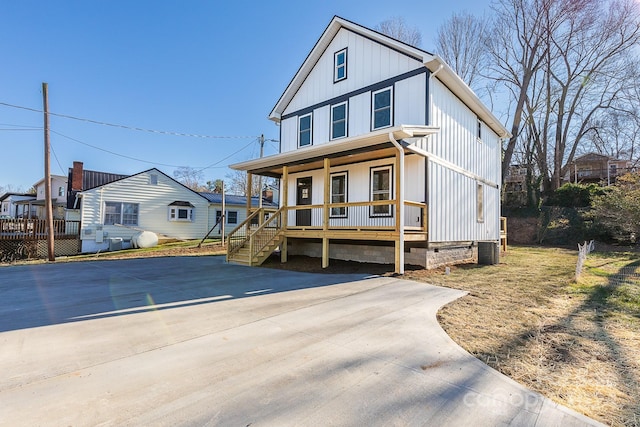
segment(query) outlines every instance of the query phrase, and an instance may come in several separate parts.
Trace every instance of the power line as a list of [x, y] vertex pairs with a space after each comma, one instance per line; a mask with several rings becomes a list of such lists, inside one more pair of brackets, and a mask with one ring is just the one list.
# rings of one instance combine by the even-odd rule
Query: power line
[[[174, 168], [185, 167], [185, 165], [178, 165], [166, 164], [157, 162], [153, 162], [118, 153], [93, 145], [69, 136], [63, 134], [54, 130], [50, 129], [50, 132], [77, 143], [120, 157], [148, 164], [159, 166], [163, 166], [170, 167]], [[217, 162], [205, 167], [200, 168], [200, 167], [194, 169], [204, 170], [214, 167], [223, 161], [235, 155], [243, 150], [256, 141], [252, 141], [235, 152]], [[220, 167], [226, 167], [225, 165]]]
[[[63, 114], [49, 112], [49, 115], [95, 124], [143, 132], [153, 133], [176, 136], [212, 139], [242, 139], [257, 138], [254, 136], [218, 136], [194, 134], [160, 130], [149, 129], [105, 122]], [[0, 105], [39, 113], [43, 113], [43, 111], [37, 109], [1, 102]]]
[[248, 147], [249, 146], [257, 141], [257, 139], [253, 141], [252, 141], [235, 152], [228, 156], [222, 159], [217, 162], [198, 170], [200, 171], [214, 167], [223, 161], [228, 159], [233, 156], [237, 154]]
[[56, 153], [54, 149], [53, 144], [50, 144], [50, 148], [58, 165], [60, 169], [61, 173], [61, 175], [65, 175], [65, 172], [61, 165]]

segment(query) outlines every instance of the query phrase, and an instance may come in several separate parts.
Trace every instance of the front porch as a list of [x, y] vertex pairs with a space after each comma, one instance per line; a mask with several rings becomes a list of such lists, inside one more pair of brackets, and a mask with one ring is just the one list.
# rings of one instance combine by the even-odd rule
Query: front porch
[[[377, 224], [370, 222], [369, 212], [376, 207], [382, 207], [398, 213], [400, 204], [395, 200], [383, 201], [339, 203], [327, 203], [322, 205], [284, 206], [277, 210], [261, 208], [253, 210], [246, 220], [230, 233], [228, 239], [227, 260], [247, 265], [259, 265], [279, 247], [282, 262], [287, 262], [288, 250], [288, 239], [299, 239], [320, 240], [322, 244], [322, 268], [328, 267], [331, 241], [351, 241], [394, 242], [396, 271], [400, 273], [400, 252], [404, 250], [400, 243], [401, 233], [405, 242], [426, 242], [428, 237], [427, 224], [427, 206], [423, 203], [411, 201], [403, 201], [405, 214], [419, 218], [420, 226], [404, 226], [402, 234], [399, 227], [398, 215], [377, 219]], [[331, 218], [330, 213], [338, 209], [347, 209], [350, 216], [343, 218]], [[308, 225], [299, 225], [302, 217], [309, 218]]]

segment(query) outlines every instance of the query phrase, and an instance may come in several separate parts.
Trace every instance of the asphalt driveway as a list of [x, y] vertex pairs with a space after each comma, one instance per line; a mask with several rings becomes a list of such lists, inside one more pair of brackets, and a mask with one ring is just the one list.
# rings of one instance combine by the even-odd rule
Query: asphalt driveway
[[50, 264], [0, 268], [0, 421], [6, 425], [222, 425], [226, 426], [345, 425], [583, 425], [596, 423], [528, 390], [476, 360], [452, 342], [437, 324], [435, 313], [440, 306], [464, 294], [459, 291], [388, 277], [367, 277], [359, 275], [324, 275], [227, 265], [222, 257], [180, 257]]

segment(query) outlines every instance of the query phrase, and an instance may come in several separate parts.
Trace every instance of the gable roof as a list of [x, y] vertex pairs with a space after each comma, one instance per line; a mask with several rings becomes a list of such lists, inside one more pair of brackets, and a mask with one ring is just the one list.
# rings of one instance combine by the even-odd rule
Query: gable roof
[[[227, 205], [246, 206], [247, 201], [246, 196], [234, 195], [225, 195], [225, 204]], [[222, 204], [222, 194], [219, 193], [201, 192], [199, 194], [204, 197], [212, 204]], [[260, 201], [258, 196], [251, 196], [251, 203], [252, 207], [258, 207]], [[262, 203], [264, 207], [273, 207], [277, 208], [279, 206], [273, 202], [269, 202], [263, 199], [263, 203]]]
[[92, 190], [102, 187], [134, 177], [147, 173], [151, 172], [155, 172], [160, 174], [181, 186], [185, 189], [201, 197], [206, 198], [196, 191], [195, 191], [188, 187], [156, 168], [152, 168], [132, 175], [126, 175], [119, 179], [90, 188], [83, 190], [81, 193], [85, 191]]
[[444, 84], [459, 98], [495, 132], [501, 137], [511, 137], [510, 133], [493, 114], [479, 99], [467, 84], [439, 56], [409, 45], [393, 38], [335, 15], [302, 64], [277, 102], [269, 115], [269, 119], [277, 123], [281, 120], [282, 114], [315, 66], [339, 30], [343, 28], [409, 56], [419, 61], [432, 72], [432, 76], [437, 78]]

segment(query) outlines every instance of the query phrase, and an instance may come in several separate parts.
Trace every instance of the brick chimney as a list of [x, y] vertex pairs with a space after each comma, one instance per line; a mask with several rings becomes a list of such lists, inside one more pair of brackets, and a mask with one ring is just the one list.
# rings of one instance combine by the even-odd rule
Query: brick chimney
[[73, 163], [72, 175], [71, 190], [74, 191], [83, 191], [83, 162], [75, 161]]

